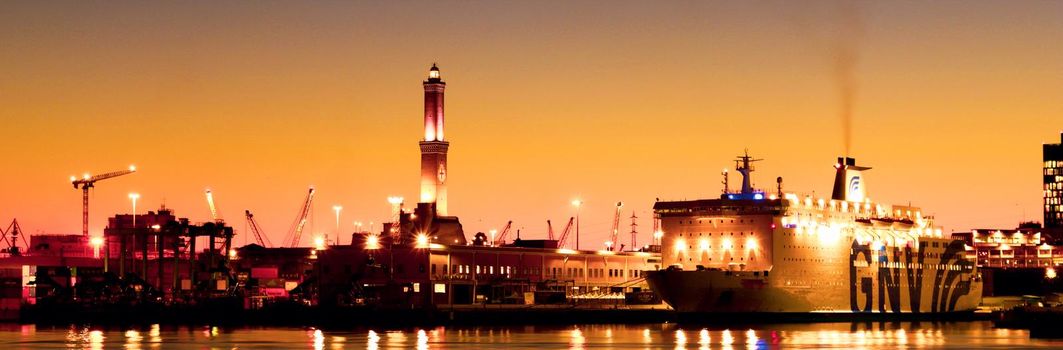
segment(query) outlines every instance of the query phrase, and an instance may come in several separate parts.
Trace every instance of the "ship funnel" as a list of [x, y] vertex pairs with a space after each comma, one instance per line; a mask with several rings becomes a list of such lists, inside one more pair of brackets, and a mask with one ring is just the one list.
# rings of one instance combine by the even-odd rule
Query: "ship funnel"
[[872, 169], [869, 167], [857, 166], [854, 158], [844, 157], [838, 157], [838, 161], [835, 165], [836, 173], [832, 195], [832, 199], [856, 202], [864, 201], [866, 197], [866, 184], [861, 171]]

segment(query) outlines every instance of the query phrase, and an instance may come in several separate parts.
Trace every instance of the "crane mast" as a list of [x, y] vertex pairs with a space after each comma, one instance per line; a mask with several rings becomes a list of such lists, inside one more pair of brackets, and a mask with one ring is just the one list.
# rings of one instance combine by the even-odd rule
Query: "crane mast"
[[89, 189], [95, 187], [95, 182], [129, 174], [136, 172], [136, 166], [130, 166], [128, 170], [115, 171], [93, 176], [86, 173], [81, 180], [72, 175], [70, 179], [75, 189], [81, 189], [83, 193], [83, 235], [87, 237], [88, 235], [89, 205]]
[[606, 243], [610, 246], [606, 247], [611, 251], [619, 251], [618, 233], [621, 211], [623, 204], [622, 202], [617, 202], [612, 228], [610, 240]]
[[315, 188], [310, 187], [299, 213], [289, 233], [291, 240], [288, 245], [290, 247], [297, 247], [300, 241], [302, 233], [309, 216], [312, 206], [313, 197], [315, 192]]
[[554, 230], [553, 229], [552, 224], [550, 220], [547, 220], [548, 230], [548, 235], [547, 239], [550, 240], [555, 240]]
[[563, 229], [558, 239], [558, 248], [563, 248], [565, 244], [567, 238], [572, 228], [574, 223], [575, 217], [570, 217], [570, 219]]
[[245, 210], [245, 216], [247, 221], [247, 225], [249, 229], [250, 229], [259, 245], [267, 248], [272, 245], [267, 236], [263, 234], [261, 229], [254, 218], [253, 214], [249, 210]]
[[211, 190], [207, 188], [206, 193], [206, 198], [210, 211], [212, 220], [217, 223], [220, 223], [224, 220], [220, 219], [215, 203], [213, 195]]

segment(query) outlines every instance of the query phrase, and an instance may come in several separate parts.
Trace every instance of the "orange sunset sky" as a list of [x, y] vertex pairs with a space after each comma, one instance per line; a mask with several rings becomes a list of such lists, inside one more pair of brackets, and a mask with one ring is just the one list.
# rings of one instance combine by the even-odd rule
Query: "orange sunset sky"
[[481, 1], [429, 2], [53, 2], [7, 1], [0, 3], [0, 223], [16, 218], [27, 233], [80, 233], [82, 196], [68, 181], [69, 175], [119, 170], [136, 163], [139, 173], [98, 183], [92, 195], [90, 233], [100, 234], [109, 215], [131, 211], [128, 192], [140, 192], [139, 212], [165, 205], [196, 222], [209, 219], [203, 189], [213, 188], [222, 216], [236, 228], [238, 245], [253, 240], [244, 234], [243, 209], [251, 209], [275, 244], [287, 234], [308, 185], [317, 187], [313, 232], [335, 234], [333, 204], [342, 205], [342, 231], [350, 233], [354, 222], [386, 221], [389, 194], [417, 200], [422, 112], [422, 82], [431, 63], [438, 62], [446, 83], [450, 213], [461, 218], [468, 236], [513, 222], [525, 238], [544, 235], [547, 218], [559, 226], [575, 212], [570, 200], [582, 198], [582, 247], [599, 247], [611, 225], [615, 201], [625, 201], [621, 230], [625, 244], [632, 210], [638, 215], [643, 242], [648, 242], [652, 202], [719, 196], [720, 171], [745, 149], [763, 159], [753, 176], [756, 186], [771, 189], [780, 175], [787, 190], [829, 197], [834, 159], [844, 152], [840, 74], [850, 74], [853, 113], [850, 155], [874, 169], [867, 174], [869, 196], [875, 201], [922, 206], [947, 231], [984, 227], [1012, 227], [1023, 219], [1041, 221], [1041, 144], [1059, 141], [1063, 116], [1063, 2], [958, 1], [833, 3], [829, 2], [508, 2]]

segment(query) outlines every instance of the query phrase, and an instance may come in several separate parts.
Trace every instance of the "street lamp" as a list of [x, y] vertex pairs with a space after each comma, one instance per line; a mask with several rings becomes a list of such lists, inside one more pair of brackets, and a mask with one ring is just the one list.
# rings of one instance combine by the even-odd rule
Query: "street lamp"
[[572, 201], [572, 205], [576, 207], [576, 250], [579, 251], [580, 235], [580, 209], [584, 201], [577, 199]]
[[340, 211], [342, 210], [342, 206], [338, 205], [334, 205], [333, 210], [335, 211], [336, 221], [336, 232], [337, 238], [335, 242], [338, 246], [340, 239]]
[[136, 227], [135, 222], [136, 224], [136, 203], [140, 196], [138, 193], [131, 193], [127, 196], [131, 199], [132, 203], [132, 208], [133, 212], [132, 217], [133, 228], [135, 229]]
[[101, 237], [97, 236], [90, 239], [90, 243], [93, 247], [94, 251], [93, 252], [94, 258], [98, 259], [99, 257], [100, 250], [105, 240]]

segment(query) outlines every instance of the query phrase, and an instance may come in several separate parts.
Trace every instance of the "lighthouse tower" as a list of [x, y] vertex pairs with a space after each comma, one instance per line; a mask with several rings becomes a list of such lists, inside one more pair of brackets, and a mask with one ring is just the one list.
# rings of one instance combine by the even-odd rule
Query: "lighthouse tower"
[[447, 193], [446, 180], [448, 175], [447, 162], [447, 155], [449, 144], [444, 138], [444, 98], [445, 82], [442, 81], [438, 67], [434, 63], [428, 73], [428, 79], [423, 82], [424, 92], [424, 139], [420, 142], [421, 158], [421, 180], [420, 203], [434, 203], [437, 216], [447, 216]]

